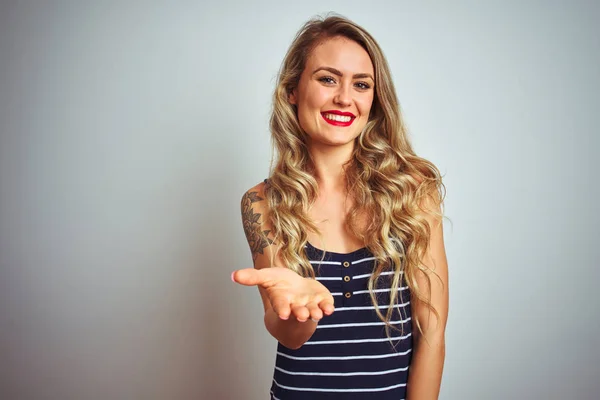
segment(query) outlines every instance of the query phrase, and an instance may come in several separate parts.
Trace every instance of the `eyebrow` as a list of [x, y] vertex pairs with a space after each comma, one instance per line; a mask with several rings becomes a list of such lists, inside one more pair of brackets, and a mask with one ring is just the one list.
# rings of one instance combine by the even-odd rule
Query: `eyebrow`
[[[341, 77], [343, 76], [342, 72], [336, 69], [335, 68], [322, 66], [318, 68], [313, 71], [313, 75], [318, 72], [322, 70], [324, 70], [332, 73], [336, 75]], [[374, 81], [374, 79], [372, 75], [368, 73], [359, 73], [353, 75], [353, 79], [360, 79], [369, 78]]]

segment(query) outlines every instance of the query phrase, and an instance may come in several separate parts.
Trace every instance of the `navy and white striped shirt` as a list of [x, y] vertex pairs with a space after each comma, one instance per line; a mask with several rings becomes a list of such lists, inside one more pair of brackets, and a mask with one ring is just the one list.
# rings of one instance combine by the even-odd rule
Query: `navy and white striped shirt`
[[[329, 289], [334, 298], [335, 312], [330, 316], [326, 316], [320, 321], [314, 334], [299, 350], [289, 349], [279, 343], [271, 392], [271, 400], [370, 399], [384, 400], [389, 399], [400, 400], [405, 398], [412, 351], [410, 292], [404, 281], [398, 290], [400, 299], [394, 307], [394, 312], [391, 323], [403, 331], [390, 330], [392, 343], [386, 335], [384, 323], [376, 314], [368, 292], [367, 283], [374, 267], [374, 256], [365, 248], [346, 254], [327, 252], [323, 262], [321, 260], [323, 252], [309, 244], [306, 248], [306, 253], [315, 271], [316, 279]], [[380, 311], [385, 315], [388, 310], [392, 272], [383, 272], [376, 290]]]

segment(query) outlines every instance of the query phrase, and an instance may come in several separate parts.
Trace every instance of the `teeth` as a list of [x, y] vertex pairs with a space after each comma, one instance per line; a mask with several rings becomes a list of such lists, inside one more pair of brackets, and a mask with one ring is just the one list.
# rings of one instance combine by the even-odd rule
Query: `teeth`
[[352, 119], [351, 118], [350, 116], [344, 116], [332, 114], [325, 114], [324, 117], [330, 120], [341, 122], [348, 122]]

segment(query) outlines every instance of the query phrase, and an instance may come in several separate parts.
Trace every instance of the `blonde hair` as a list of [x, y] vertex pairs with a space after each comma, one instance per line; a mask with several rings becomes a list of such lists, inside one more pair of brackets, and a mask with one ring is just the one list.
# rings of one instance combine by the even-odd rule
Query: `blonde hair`
[[[348, 194], [354, 201], [346, 222], [351, 232], [362, 241], [375, 257], [375, 268], [368, 284], [371, 298], [378, 316], [384, 321], [389, 337], [393, 307], [398, 301], [398, 289], [402, 282], [402, 272], [413, 297], [426, 304], [439, 317], [430, 300], [430, 278], [434, 268], [422, 263], [429, 246], [431, 228], [423, 216], [422, 204], [430, 197], [441, 206], [446, 193], [440, 173], [434, 164], [416, 155], [409, 141], [387, 62], [380, 47], [371, 35], [354, 22], [340, 16], [310, 19], [296, 35], [282, 63], [273, 99], [273, 108], [270, 125], [274, 150], [276, 157], [265, 192], [269, 211], [266, 218], [272, 227], [272, 235], [284, 264], [304, 277], [316, 277], [304, 250], [308, 242], [307, 231], [320, 232], [309, 216], [309, 209], [318, 195], [318, 185], [313, 174], [314, 169], [305, 139], [305, 134], [299, 124], [295, 107], [289, 101], [289, 95], [297, 86], [309, 55], [316, 46], [329, 38], [342, 37], [355, 41], [367, 51], [373, 64], [375, 75], [375, 94], [368, 122], [356, 142], [351, 160], [344, 166]], [[389, 310], [384, 316], [377, 306], [378, 302], [374, 292], [382, 272], [394, 270]], [[428, 288], [421, 288], [416, 280], [419, 270], [427, 276]], [[437, 220], [441, 220], [443, 214], [434, 212]], [[358, 226], [366, 220], [367, 226]]]

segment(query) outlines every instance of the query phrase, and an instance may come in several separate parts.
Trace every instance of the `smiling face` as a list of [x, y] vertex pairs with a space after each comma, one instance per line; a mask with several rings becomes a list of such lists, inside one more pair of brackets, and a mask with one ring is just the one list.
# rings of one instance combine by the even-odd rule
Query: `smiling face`
[[367, 52], [357, 43], [344, 37], [334, 37], [326, 40], [317, 46], [308, 57], [297, 87], [290, 95], [290, 102], [296, 105], [299, 124], [306, 134], [309, 147], [319, 144], [330, 146], [348, 145], [353, 147], [354, 140], [366, 125], [374, 98], [374, 70], [372, 62]]

